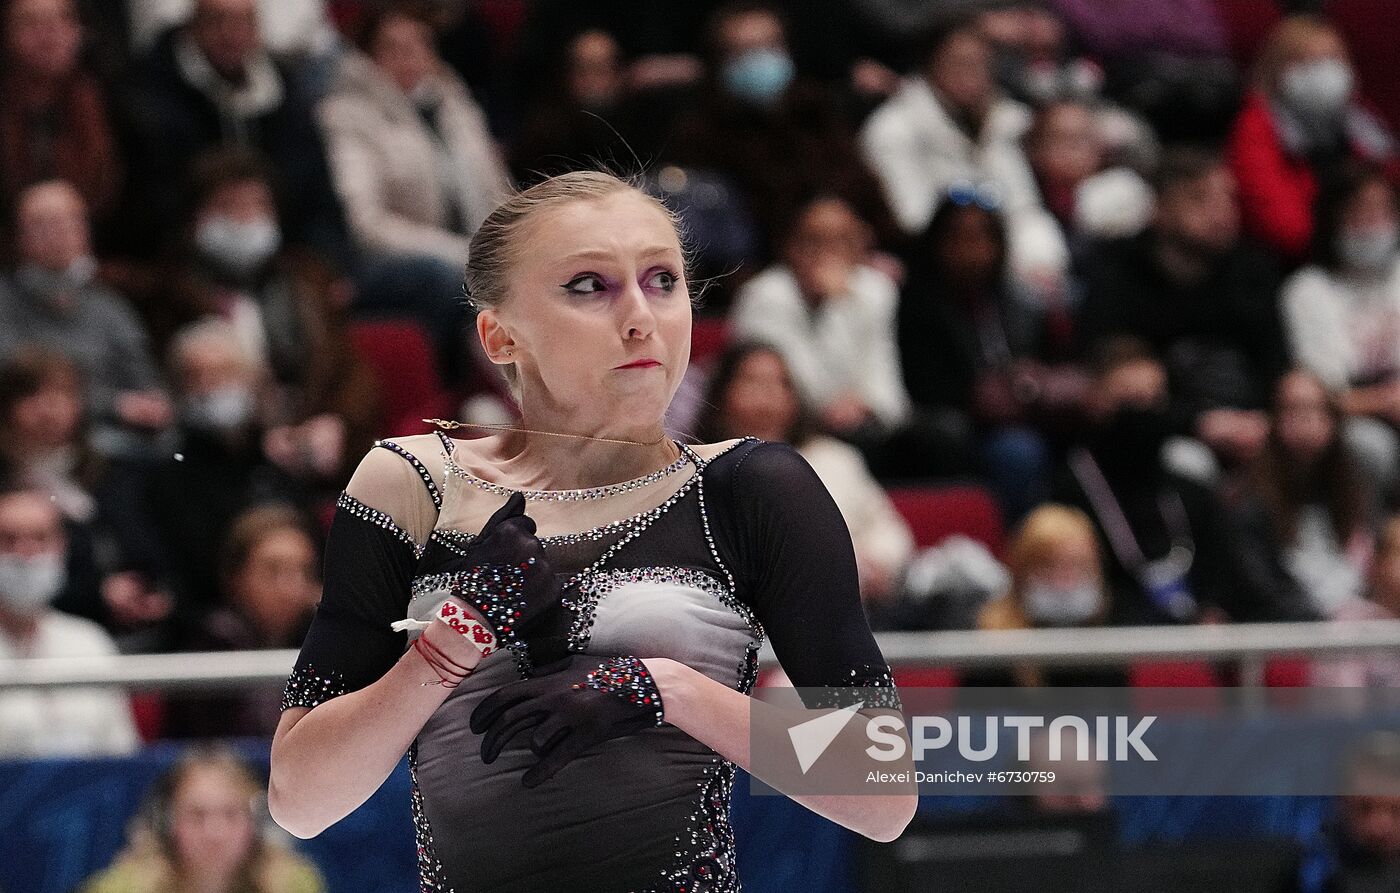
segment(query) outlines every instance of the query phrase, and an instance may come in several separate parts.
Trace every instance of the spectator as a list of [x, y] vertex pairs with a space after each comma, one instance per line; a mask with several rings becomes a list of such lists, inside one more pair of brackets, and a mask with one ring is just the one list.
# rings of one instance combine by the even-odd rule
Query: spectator
[[113, 210], [123, 170], [112, 130], [104, 89], [79, 60], [84, 33], [73, 0], [8, 0], [3, 9], [3, 64], [0, 68], [0, 200], [8, 218], [22, 189], [35, 182], [61, 178], [74, 186], [95, 218], [102, 220]]
[[1068, 58], [1066, 24], [1051, 10], [1040, 4], [1028, 2], [999, 2], [979, 14], [977, 23], [993, 51], [993, 70], [999, 86], [1015, 99], [1033, 105], [1044, 104], [1073, 95], [1083, 97], [1092, 96], [1102, 87], [1103, 73], [1094, 62], [1081, 58]]
[[123, 214], [129, 225], [129, 253], [147, 259], [173, 237], [172, 224], [182, 218], [192, 161], [214, 146], [236, 146], [256, 150], [268, 157], [279, 178], [275, 185], [289, 242], [308, 246], [344, 270], [350, 263], [350, 249], [343, 216], [332, 187], [323, 144], [314, 119], [313, 96], [307, 84], [287, 64], [274, 60], [260, 37], [256, 0], [195, 0], [190, 21], [163, 34], [154, 46], [129, 97], [131, 124], [128, 151], [133, 170]]
[[1250, 91], [1231, 132], [1228, 154], [1231, 166], [1240, 182], [1245, 226], [1252, 233], [1291, 261], [1302, 261], [1313, 240], [1313, 208], [1322, 184], [1348, 159], [1361, 159], [1387, 165], [1392, 177], [1400, 173], [1394, 140], [1381, 120], [1364, 108], [1356, 93], [1353, 70], [1343, 38], [1332, 26], [1312, 16], [1296, 15], [1284, 19], [1272, 31], [1257, 55]]
[[210, 318], [177, 333], [170, 350], [170, 367], [177, 390], [182, 441], [179, 452], [153, 470], [143, 503], [151, 514], [151, 524], [170, 559], [177, 600], [176, 612], [164, 634], [177, 637], [187, 634], [219, 600], [218, 550], [236, 516], [250, 506], [265, 502], [306, 503], [306, 489], [296, 477], [271, 462], [264, 448], [260, 398], [266, 381], [266, 371], [249, 355], [230, 322]]
[[71, 358], [82, 371], [87, 393], [87, 408], [95, 426], [93, 441], [98, 450], [109, 455], [137, 455], [154, 448], [153, 435], [170, 425], [171, 409], [149, 348], [146, 332], [125, 299], [97, 281], [84, 202], [76, 190], [66, 182], [52, 181], [31, 186], [20, 194], [16, 223], [21, 261], [12, 278], [0, 285], [0, 356], [11, 354], [21, 340], [49, 346]]
[[1013, 98], [1037, 108], [1047, 108], [1058, 103], [1069, 103], [1089, 108], [1097, 136], [1111, 163], [1141, 169], [1150, 165], [1157, 155], [1156, 136], [1144, 120], [1104, 98], [1105, 74], [1099, 62], [1078, 53], [1063, 18], [1039, 2], [998, 2], [978, 16], [978, 25], [993, 48], [993, 68], [998, 84]]
[[[116, 647], [105, 631], [92, 621], [60, 613], [50, 604], [65, 586], [67, 543], [60, 513], [43, 492], [30, 490], [7, 490], [0, 494], [0, 659], [31, 658], [102, 658], [116, 653]], [[7, 759], [65, 755], [129, 754], [139, 743], [128, 700], [119, 690], [73, 688], [61, 690], [18, 689], [0, 693], [0, 753]]]
[[1073, 414], [1084, 389], [1083, 373], [1064, 363], [1070, 349], [1068, 315], [1063, 307], [1055, 308], [1033, 298], [1008, 275], [1006, 225], [995, 193], [974, 184], [954, 184], [918, 242], [898, 311], [899, 356], [912, 400], [924, 409], [951, 408], [976, 425], [979, 457], [1008, 519], [1014, 521], [1047, 496], [1050, 447], [1041, 431]]
[[[1099, 545], [1092, 520], [1082, 511], [1067, 506], [1043, 504], [1025, 517], [1012, 539], [1007, 556], [1012, 586], [1004, 596], [983, 606], [976, 625], [981, 629], [1082, 628], [1104, 625], [1110, 613], [1110, 594], [1106, 589]], [[1123, 685], [1124, 673], [1113, 669], [1055, 668], [1019, 664], [1006, 673], [980, 673], [982, 684], [1034, 686], [1091, 685]]]
[[1212, 620], [1310, 619], [1312, 615], [1288, 600], [1275, 600], [1274, 594], [1249, 589], [1238, 568], [1238, 560], [1223, 507], [1210, 490], [1167, 469], [1161, 458], [1169, 427], [1169, 397], [1166, 369], [1143, 342], [1128, 338], [1114, 338], [1102, 344], [1097, 353], [1088, 409], [1094, 424], [1085, 441], [1071, 449], [1051, 488], [1054, 500], [1085, 510], [1094, 521], [1107, 562], [1106, 582], [1110, 593], [1110, 622], [1117, 625]]
[[570, 39], [555, 89], [542, 93], [525, 113], [520, 134], [512, 148], [512, 170], [518, 182], [529, 183], [543, 177], [582, 167], [598, 159], [609, 159], [617, 153], [619, 136], [635, 149], [645, 136], [633, 132], [638, 123], [635, 98], [629, 90], [619, 44], [611, 33], [597, 28], [583, 31]]
[[529, 4], [519, 30], [511, 81], [528, 107], [538, 94], [556, 83], [555, 75], [561, 65], [561, 50], [577, 35], [597, 28], [615, 37], [627, 62], [625, 78], [635, 90], [658, 94], [658, 98], [674, 99], [681, 96], [701, 78], [703, 68], [699, 55], [706, 31], [706, 22], [722, 0], [697, 0], [693, 3], [657, 5], [649, 0], [626, 0], [603, 4], [578, 3], [573, 0], [535, 0]]
[[793, 444], [815, 470], [839, 508], [852, 536], [863, 600], [876, 612], [897, 596], [905, 569], [914, 552], [912, 533], [879, 484], [872, 478], [861, 454], [851, 446], [816, 430], [810, 412], [801, 400], [784, 359], [777, 350], [757, 342], [734, 345], [720, 357], [703, 403], [708, 412], [696, 425], [700, 442], [715, 442], [749, 434], [766, 440]]
[[925, 231], [939, 202], [951, 184], [961, 181], [990, 181], [1001, 193], [999, 200], [1008, 218], [1012, 269], [1036, 279], [1059, 278], [1068, 260], [1054, 220], [1043, 209], [1022, 145], [1032, 120], [1028, 108], [1000, 94], [992, 77], [992, 50], [974, 18], [959, 18], [931, 35], [919, 57], [919, 68], [896, 93], [867, 119], [859, 137], [866, 160], [882, 183], [884, 194], [903, 232], [910, 237]]
[[[338, 46], [339, 40], [325, 0], [258, 0], [257, 8], [259, 32], [264, 43], [273, 54], [284, 57], [316, 56], [331, 52]], [[188, 20], [194, 4], [193, 0], [142, 0], [142, 2], [127, 2], [130, 38], [133, 51], [138, 55], [149, 50], [167, 30]]]
[[98, 512], [93, 493], [102, 461], [88, 447], [83, 429], [82, 382], [78, 369], [67, 357], [48, 349], [26, 346], [9, 356], [0, 368], [0, 476], [2, 485], [30, 487], [48, 492], [64, 517], [76, 523], [90, 523]]
[[32, 489], [46, 494], [63, 515], [68, 545], [66, 584], [52, 604], [66, 613], [93, 619], [115, 632], [159, 619], [169, 612], [169, 598], [149, 585], [162, 564], [158, 545], [147, 528], [139, 501], [140, 468], [100, 456], [90, 446], [82, 406], [82, 383], [76, 366], [61, 354], [41, 348], [24, 347], [0, 365], [0, 487]]
[[257, 156], [239, 149], [219, 149], [197, 160], [194, 173], [193, 213], [184, 230], [185, 237], [163, 280], [168, 284], [157, 307], [162, 321], [156, 328], [162, 348], [175, 328], [208, 316], [220, 316], [234, 325], [254, 361], [269, 368], [272, 378], [265, 422], [273, 427], [270, 454], [286, 467], [295, 467], [299, 456], [315, 457], [304, 470], [308, 476], [334, 480], [336, 490], [354, 469], [348, 462], [368, 449], [380, 423], [382, 406], [378, 383], [349, 342], [346, 319], [351, 286], [315, 255], [283, 242], [268, 171]]
[[[1331, 616], [1335, 620], [1400, 620], [1400, 515], [1392, 515], [1381, 527], [1367, 577], [1366, 597], [1351, 600], [1338, 606]], [[1369, 687], [1392, 688], [1400, 686], [1400, 661], [1390, 649], [1310, 662], [1309, 685], [1316, 687]]]
[[80, 893], [164, 893], [176, 890], [199, 890], [208, 893], [324, 893], [325, 882], [312, 864], [268, 836], [264, 802], [266, 787], [237, 755], [221, 747], [207, 745], [191, 749], [158, 778], [130, 826], [127, 843], [110, 866], [82, 885]]
[[1341, 435], [1343, 417], [1337, 400], [1314, 375], [1298, 369], [1282, 377], [1276, 391], [1270, 437], [1262, 453], [1251, 468], [1235, 506], [1245, 572], [1262, 575], [1255, 586], [1306, 605], [1311, 615], [1331, 617], [1345, 604], [1362, 596], [1373, 544], [1371, 529], [1377, 495], [1351, 458]]
[[[232, 522], [221, 554], [220, 573], [224, 601], [182, 645], [185, 650], [204, 652], [299, 647], [319, 597], [317, 549], [302, 514], [285, 505], [261, 505], [243, 512]], [[242, 736], [271, 737], [280, 717], [280, 689], [255, 688], [227, 697], [168, 698], [164, 732], [173, 737], [209, 737]]]
[[509, 178], [481, 111], [464, 84], [438, 57], [431, 20], [423, 9], [399, 2], [371, 13], [360, 31], [359, 45], [363, 52], [345, 54], [319, 115], [330, 151], [336, 187], [346, 211], [354, 241], [365, 256], [360, 307], [378, 310], [402, 310], [416, 317], [437, 337], [446, 380], [457, 384], [465, 374], [463, 355], [468, 343], [463, 333], [466, 317], [462, 294], [462, 272], [471, 235], [509, 189]]
[[1171, 5], [1148, 0], [1118, 0], [1112, 4], [1086, 0], [1049, 0], [1049, 6], [1068, 26], [1082, 52], [1106, 68], [1105, 92], [1143, 116], [1165, 142], [1217, 143], [1222, 138], [1238, 102], [1238, 76], [1227, 52], [1227, 35], [1217, 3], [1212, 0], [1179, 0]]
[[1400, 735], [1393, 731], [1372, 731], [1354, 747], [1343, 768], [1344, 792], [1337, 802], [1337, 811], [1326, 827], [1331, 850], [1325, 889], [1330, 893], [1347, 893], [1393, 889], [1400, 883]]
[[1366, 466], [1367, 473], [1388, 493], [1394, 489], [1400, 457], [1400, 347], [1400, 211], [1393, 186], [1374, 168], [1352, 167], [1332, 187], [1322, 193], [1318, 204], [1312, 264], [1296, 272], [1284, 285], [1280, 302], [1289, 339], [1297, 360], [1340, 394], [1348, 416], [1346, 431], [1348, 442]]
[[1105, 238], [1134, 235], [1147, 225], [1153, 207], [1149, 185], [1129, 167], [1108, 167], [1108, 145], [1092, 106], [1077, 100], [1063, 99], [1049, 103], [1038, 111], [1026, 139], [1026, 151], [1043, 203], [1060, 227], [1071, 249], [1093, 237]]
[[761, 263], [779, 254], [784, 225], [815, 190], [841, 195], [872, 228], [876, 243], [890, 247], [900, 236], [877, 179], [860, 156], [853, 123], [834, 100], [830, 88], [812, 81], [794, 67], [785, 21], [774, 5], [756, 0], [738, 0], [717, 9], [707, 30], [707, 68], [698, 107], [679, 121], [666, 156], [682, 165], [716, 171], [738, 185], [746, 196], [765, 243]]
[[812, 404], [823, 428], [860, 446], [878, 477], [923, 475], [962, 470], [962, 433], [956, 422], [913, 413], [902, 375], [894, 327], [898, 293], [888, 276], [863, 262], [870, 248], [870, 229], [841, 198], [820, 197], [805, 205], [789, 230], [783, 259], [746, 283], [737, 294], [731, 317], [734, 336], [772, 343], [783, 356], [804, 399]]
[[1217, 474], [1217, 460], [1235, 468], [1248, 463], [1264, 444], [1268, 425], [1264, 411], [1274, 382], [1288, 367], [1287, 348], [1277, 307], [1278, 272], [1272, 260], [1240, 240], [1237, 188], [1234, 177], [1219, 158], [1195, 150], [1177, 149], [1164, 158], [1153, 185], [1157, 198], [1152, 226], [1137, 236], [1104, 242], [1084, 259], [1085, 296], [1080, 309], [1080, 341], [1087, 348], [1106, 337], [1125, 333], [1146, 341], [1165, 362], [1175, 400], [1172, 409], [1172, 432], [1203, 442], [1212, 452], [1197, 449], [1191, 472], [1208, 479]]

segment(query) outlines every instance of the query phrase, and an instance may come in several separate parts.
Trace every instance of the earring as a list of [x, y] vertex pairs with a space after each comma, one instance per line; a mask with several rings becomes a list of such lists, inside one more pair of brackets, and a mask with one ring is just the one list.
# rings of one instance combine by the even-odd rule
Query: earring
[[513, 348], [505, 348], [504, 353], [507, 357], [513, 356]]

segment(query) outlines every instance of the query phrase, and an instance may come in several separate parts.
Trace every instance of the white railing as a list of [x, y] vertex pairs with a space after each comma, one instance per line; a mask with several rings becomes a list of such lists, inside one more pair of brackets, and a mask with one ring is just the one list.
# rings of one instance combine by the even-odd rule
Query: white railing
[[[1150, 660], [1212, 660], [1238, 663], [1243, 684], [1260, 685], [1266, 661], [1276, 656], [1317, 657], [1390, 650], [1400, 652], [1400, 620], [1314, 623], [1234, 624], [1180, 627], [1131, 627], [1061, 630], [887, 632], [876, 635], [883, 654], [892, 666], [994, 667], [1029, 662], [1050, 665], [1123, 665]], [[0, 659], [0, 689], [114, 685], [136, 690], [224, 690], [283, 683], [295, 662], [296, 650], [284, 650], [105, 656], [100, 658]], [[769, 643], [759, 655], [765, 666], [777, 664]]]

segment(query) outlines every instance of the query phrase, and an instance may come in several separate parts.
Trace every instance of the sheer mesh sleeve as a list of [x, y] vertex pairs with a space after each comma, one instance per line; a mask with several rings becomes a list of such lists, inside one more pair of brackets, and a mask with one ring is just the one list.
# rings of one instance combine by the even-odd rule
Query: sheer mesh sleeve
[[777, 658], [796, 687], [870, 687], [881, 691], [852, 693], [848, 699], [839, 690], [815, 701], [804, 693], [804, 701], [811, 707], [862, 700], [869, 706], [900, 707], [892, 676], [872, 633], [860, 598], [856, 562], [850, 533], [831, 495], [806, 460], [791, 445], [761, 441], [738, 458], [727, 483], [736, 578], [768, 636]]
[[[422, 546], [433, 527], [438, 501], [436, 488], [427, 488], [432, 476], [420, 473], [421, 461], [414, 462], [424, 450], [405, 453], [387, 446], [391, 441], [380, 441], [362, 459], [338, 502], [325, 545], [322, 596], [283, 694], [282, 709], [298, 706], [313, 707], [328, 699], [362, 688], [379, 679], [401, 657], [406, 643], [405, 634], [391, 630], [390, 624], [404, 616], [410, 596], [410, 583]], [[401, 438], [406, 444], [416, 438]]]

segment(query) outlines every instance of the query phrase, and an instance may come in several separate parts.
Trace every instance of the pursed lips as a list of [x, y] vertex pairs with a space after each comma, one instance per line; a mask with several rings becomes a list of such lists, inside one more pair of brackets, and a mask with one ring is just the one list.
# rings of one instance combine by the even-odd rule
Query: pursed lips
[[652, 358], [644, 358], [616, 367], [616, 369], [647, 368], [661, 365], [659, 361]]

